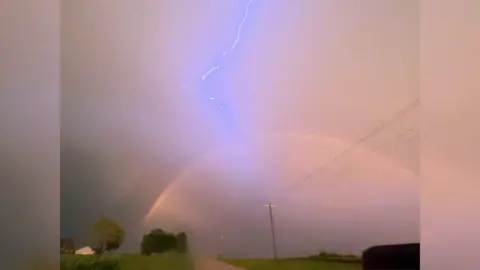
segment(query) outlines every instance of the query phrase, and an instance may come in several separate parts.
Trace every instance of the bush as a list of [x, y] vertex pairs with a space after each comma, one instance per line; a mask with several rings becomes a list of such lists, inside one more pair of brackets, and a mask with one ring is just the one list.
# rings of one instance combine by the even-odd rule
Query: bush
[[353, 263], [357, 263], [361, 262], [361, 258], [355, 255], [351, 254], [343, 254], [324, 252], [320, 252], [319, 254], [308, 257], [309, 260], [328, 261], [332, 262]]
[[61, 248], [60, 251], [61, 254], [75, 254], [75, 250], [73, 250], [66, 248]]
[[141, 243], [141, 254], [145, 255], [165, 253], [175, 251], [179, 253], [188, 253], [188, 241], [186, 233], [182, 232], [176, 235], [172, 233], [169, 233], [161, 229], [154, 229], [147, 234], [143, 236]]
[[99, 270], [120, 270], [120, 265], [118, 260], [110, 258], [106, 259], [107, 258], [101, 258], [97, 256], [83, 255], [76, 255], [78, 256], [72, 255], [74, 256], [62, 256], [60, 263], [60, 269], [63, 270], [94, 270], [92, 269]]

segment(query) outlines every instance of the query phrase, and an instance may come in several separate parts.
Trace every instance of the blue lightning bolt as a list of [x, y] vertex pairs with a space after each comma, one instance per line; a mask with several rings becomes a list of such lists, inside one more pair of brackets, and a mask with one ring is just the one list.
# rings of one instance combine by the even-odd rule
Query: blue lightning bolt
[[237, 28], [237, 33], [236, 38], [230, 50], [224, 52], [223, 55], [224, 56], [228, 55], [230, 53], [235, 49], [239, 42], [241, 38], [241, 34], [243, 26], [248, 18], [250, 5], [251, 4], [253, 0], [249, 0], [246, 5], [244, 15], [242, 20]]
[[[216, 97], [215, 93], [205, 84], [206, 90], [204, 87], [203, 91], [208, 95], [208, 99], [212, 102], [214, 109], [218, 109], [222, 111], [220, 116], [223, 122], [221, 130], [221, 137], [227, 136], [223, 138], [238, 138], [241, 132], [237, 129], [237, 125], [231, 110], [230, 110], [228, 105], [220, 98]], [[206, 83], [211, 75], [221, 69], [221, 66], [228, 57], [237, 47], [240, 42], [242, 35], [242, 31], [245, 24], [248, 18], [250, 6], [254, 0], [248, 0], [245, 5], [244, 12], [242, 19], [236, 29], [236, 35], [232, 45], [228, 50], [224, 51], [219, 60], [220, 61], [216, 63], [201, 76], [201, 81]]]
[[[241, 37], [242, 29], [247, 19], [248, 19], [249, 11], [250, 6], [253, 1], [254, 0], [248, 0], [245, 7], [244, 15], [240, 23], [237, 28], [237, 32], [236, 37], [233, 44], [230, 49], [224, 52], [222, 56], [223, 56], [224, 59], [226, 56], [234, 51], [241, 39]], [[205, 81], [211, 74], [217, 70], [219, 70], [221, 66], [220, 65], [216, 65], [211, 68], [201, 77], [202, 81]], [[212, 100], [216, 99], [214, 97], [210, 97], [211, 101]]]

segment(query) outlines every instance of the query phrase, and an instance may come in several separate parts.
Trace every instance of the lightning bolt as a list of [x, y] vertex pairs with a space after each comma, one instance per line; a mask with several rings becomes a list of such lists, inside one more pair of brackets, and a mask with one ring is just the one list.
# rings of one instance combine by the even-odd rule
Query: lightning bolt
[[[201, 76], [201, 81], [206, 81], [209, 76], [221, 68], [221, 64], [227, 56], [235, 50], [241, 39], [242, 30], [244, 25], [248, 18], [250, 5], [254, 0], [248, 0], [245, 7], [243, 17], [240, 23], [237, 28], [236, 35], [235, 39], [231, 47], [227, 50], [223, 52], [221, 60], [218, 64], [213, 66], [206, 72]], [[145, 216], [144, 221], [147, 221], [155, 212], [170, 195], [173, 192], [177, 189], [181, 182], [178, 181], [182, 178], [177, 178], [163, 191], [154, 204], [150, 209], [147, 215]], [[217, 104], [221, 109], [225, 109], [223, 102], [217, 101], [215, 97], [211, 96], [208, 98]], [[228, 110], [224, 110], [223, 112], [228, 115]]]
[[[237, 28], [237, 32], [236, 37], [232, 45], [229, 50], [225, 51], [222, 56], [224, 58], [228, 55], [234, 51], [241, 39], [241, 35], [243, 27], [247, 19], [248, 19], [249, 11], [250, 6], [253, 1], [254, 0], [249, 0], [246, 4], [243, 17], [240, 23]], [[207, 72], [202, 75], [201, 80], [204, 81], [214, 72], [220, 69], [221, 68], [220, 64], [219, 64], [210, 68]], [[211, 101], [212, 100], [216, 99], [214, 97], [210, 97]]]
[[220, 69], [220, 66], [218, 65], [216, 66], [215, 66], [210, 69], [201, 77], [203, 81], [204, 80], [210, 75], [210, 74], [216, 70]]
[[230, 50], [224, 52], [223, 55], [223, 56], [227, 56], [229, 54], [235, 49], [239, 42], [241, 38], [241, 34], [243, 26], [248, 18], [249, 13], [249, 9], [251, 4], [253, 0], [248, 0], [248, 1], [245, 7], [244, 15], [242, 20], [237, 28], [237, 33], [236, 38]]

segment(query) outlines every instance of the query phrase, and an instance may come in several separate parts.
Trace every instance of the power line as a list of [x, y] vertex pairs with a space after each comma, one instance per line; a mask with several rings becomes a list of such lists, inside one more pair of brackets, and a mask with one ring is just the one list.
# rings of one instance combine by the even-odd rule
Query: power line
[[401, 139], [406, 136], [406, 135], [415, 131], [415, 127], [411, 127], [397, 134], [396, 136], [389, 140], [383, 143], [379, 146], [376, 146], [370, 149], [374, 152], [377, 152], [384, 148], [385, 148], [385, 146], [389, 145], [396, 141]]
[[375, 136], [396, 121], [401, 118], [409, 112], [420, 105], [420, 99], [418, 98], [410, 103], [404, 108], [398, 112], [388, 121], [384, 122], [373, 129], [373, 130], [336, 156], [313, 171], [305, 176], [294, 182], [290, 185], [285, 188], [290, 189], [295, 187], [304, 182], [314, 175], [326, 169], [330, 164], [339, 159], [345, 156], [358, 146], [366, 141], [371, 138]]
[[[410, 133], [415, 131], [415, 128], [413, 127], [409, 127], [411, 128], [406, 129], [401, 132], [397, 133], [394, 137], [389, 140], [386, 141], [375, 147], [368, 149], [374, 153], [378, 153], [380, 151], [384, 148], [394, 143], [399, 140], [400, 140]], [[384, 155], [380, 154], [378, 155], [382, 156]]]
[[[372, 152], [375, 153], [376, 153], [381, 156], [385, 156], [383, 154], [379, 153], [381, 150], [406, 137], [406, 135], [415, 131], [415, 128], [413, 127], [409, 127], [411, 128], [406, 129], [401, 132], [397, 133], [394, 137], [386, 141], [385, 141], [379, 145], [373, 147], [368, 149]], [[409, 139], [408, 136], [407, 139]]]
[[[420, 105], [420, 101], [417, 97], [417, 99], [410, 103], [403, 109], [398, 112], [388, 121], [384, 122], [376, 127], [370, 132], [368, 134], [361, 138], [352, 145], [343, 151], [338, 155], [332, 158], [329, 162], [325, 163], [321, 166], [315, 170], [290, 185], [286, 187], [287, 190], [295, 187], [307, 180], [312, 176], [322, 171], [328, 167], [331, 163], [345, 156], [349, 153], [356, 147], [371, 138], [375, 136], [382, 131], [412, 110]], [[275, 234], [273, 222], [273, 217], [272, 208], [276, 206], [268, 202], [266, 206], [269, 208], [270, 222], [272, 236], [272, 240], [273, 256], [275, 260], [277, 256]], [[375, 147], [372, 151], [379, 151], [384, 145], [389, 144], [401, 138], [410, 132], [414, 131], [414, 127], [411, 127], [399, 133], [392, 139], [387, 141], [386, 143], [382, 143], [380, 147]]]

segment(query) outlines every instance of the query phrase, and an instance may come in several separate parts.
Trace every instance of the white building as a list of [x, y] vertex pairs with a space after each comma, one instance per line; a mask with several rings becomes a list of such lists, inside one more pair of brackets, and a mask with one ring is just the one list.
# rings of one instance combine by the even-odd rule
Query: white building
[[86, 247], [81, 248], [75, 251], [75, 254], [84, 255], [91, 255], [95, 253], [90, 247], [86, 246]]

